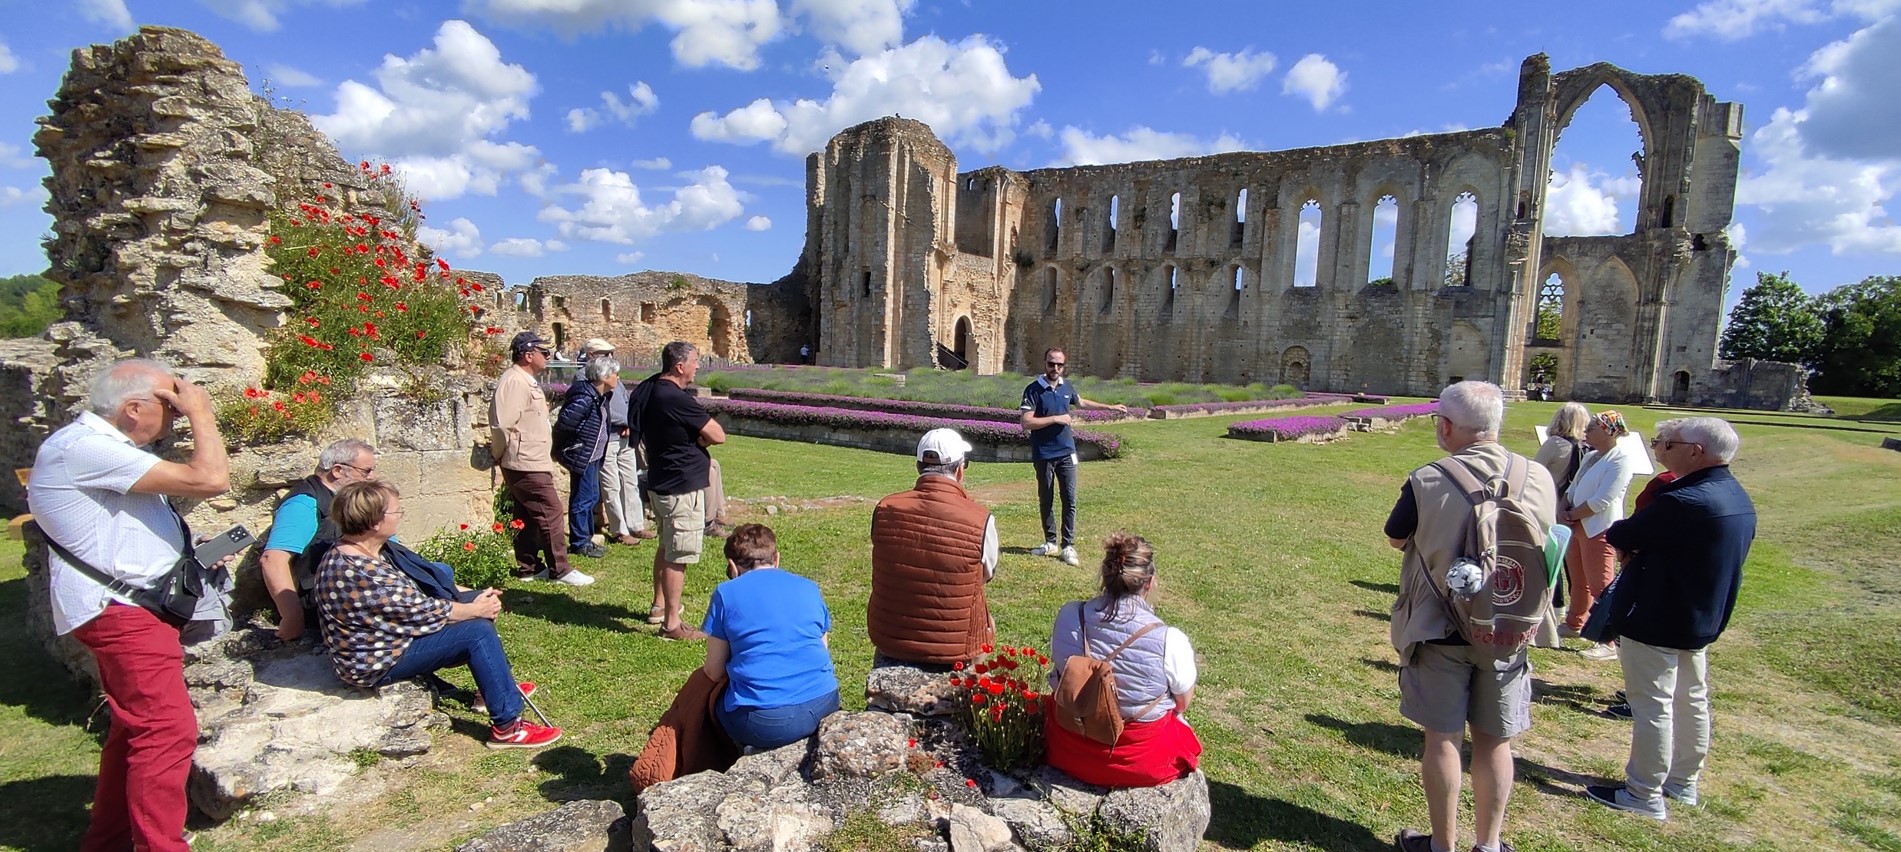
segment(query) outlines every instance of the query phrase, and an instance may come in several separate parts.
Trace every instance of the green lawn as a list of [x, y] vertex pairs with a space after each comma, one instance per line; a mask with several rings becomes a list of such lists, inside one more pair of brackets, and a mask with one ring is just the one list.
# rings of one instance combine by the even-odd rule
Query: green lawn
[[[1439, 455], [1424, 420], [1393, 434], [1360, 435], [1329, 445], [1251, 443], [1223, 438], [1230, 417], [1114, 425], [1133, 449], [1125, 459], [1083, 465], [1080, 537], [1086, 544], [1119, 527], [1150, 537], [1162, 568], [1158, 611], [1191, 635], [1204, 664], [1192, 720], [1204, 739], [1214, 807], [1209, 849], [1385, 849], [1400, 826], [1424, 827], [1426, 808], [1417, 773], [1420, 733], [1398, 715], [1394, 659], [1385, 631], [1399, 564], [1379, 528], [1406, 471]], [[1519, 850], [1901, 849], [1901, 455], [1878, 446], [1901, 426], [1765, 413], [1736, 414], [1745, 442], [1736, 471], [1755, 497], [1762, 519], [1735, 624], [1711, 653], [1717, 735], [1699, 809], [1678, 808], [1665, 826], [1605, 810], [1579, 797], [1581, 784], [1621, 776], [1629, 725], [1595, 716], [1620, 683], [1615, 665], [1585, 661], [1572, 651], [1538, 651], [1534, 729], [1519, 742], [1519, 777], [1506, 834]], [[199, 834], [198, 850], [446, 848], [489, 827], [575, 797], [629, 797], [624, 775], [653, 721], [702, 654], [698, 647], [661, 642], [645, 627], [651, 550], [614, 548], [591, 588], [513, 588], [501, 626], [519, 675], [545, 685], [536, 700], [569, 734], [557, 747], [535, 754], [486, 752], [475, 743], [476, 717], [457, 708], [457, 725], [418, 766], [370, 765], [349, 800], [314, 812], [290, 799]], [[907, 457], [737, 437], [718, 451], [736, 500], [855, 498], [767, 516], [742, 504], [736, 520], [766, 520], [779, 531], [786, 563], [824, 586], [837, 623], [832, 645], [851, 708], [871, 657], [864, 633], [870, 501], [911, 483]], [[69, 849], [82, 826], [99, 745], [83, 726], [90, 704], [20, 632], [24, 601], [17, 543], [0, 546], [0, 654], [12, 661], [13, 676], [0, 679], [0, 848]], [[1007, 551], [990, 595], [1002, 638], [1042, 645], [1057, 605], [1092, 591], [1094, 572], [1025, 554], [1041, 538], [1027, 465], [976, 466], [972, 491], [996, 510]], [[1556, 404], [1513, 405], [1506, 443], [1526, 453]], [[703, 568], [688, 575], [688, 613], [697, 616], [718, 572]], [[1625, 407], [1639, 430], [1676, 412]]]

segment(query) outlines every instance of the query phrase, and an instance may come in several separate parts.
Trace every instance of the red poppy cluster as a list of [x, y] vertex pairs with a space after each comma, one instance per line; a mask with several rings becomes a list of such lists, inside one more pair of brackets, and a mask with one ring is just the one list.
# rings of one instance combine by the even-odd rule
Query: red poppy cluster
[[1026, 765], [1041, 757], [1043, 713], [1046, 696], [1041, 690], [1046, 679], [1049, 658], [1031, 646], [995, 646], [987, 644], [980, 647], [984, 655], [969, 664], [955, 663], [948, 682], [961, 698], [958, 718], [984, 755], [987, 763], [999, 767]]

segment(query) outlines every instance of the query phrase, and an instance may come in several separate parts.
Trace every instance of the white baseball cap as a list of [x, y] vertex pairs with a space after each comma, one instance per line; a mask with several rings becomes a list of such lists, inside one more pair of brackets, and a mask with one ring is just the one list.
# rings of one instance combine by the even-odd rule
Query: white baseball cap
[[615, 346], [610, 342], [601, 338], [593, 338], [588, 340], [583, 344], [582, 351], [587, 354], [610, 353], [615, 351]]
[[916, 454], [917, 461], [930, 464], [948, 464], [963, 461], [974, 448], [954, 430], [949, 428], [939, 428], [928, 431], [919, 441]]

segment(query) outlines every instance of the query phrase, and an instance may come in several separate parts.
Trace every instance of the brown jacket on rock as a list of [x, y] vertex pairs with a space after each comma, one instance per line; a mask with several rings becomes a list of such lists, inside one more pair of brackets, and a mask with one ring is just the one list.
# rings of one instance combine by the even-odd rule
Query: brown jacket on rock
[[713, 713], [727, 686], [726, 679], [715, 681], [700, 668], [696, 668], [654, 728], [646, 745], [628, 774], [636, 795], [655, 784], [703, 771], [725, 771], [737, 761], [740, 751], [719, 725]]
[[943, 476], [921, 476], [912, 490], [888, 496], [874, 510], [872, 525], [872, 583], [866, 628], [876, 649], [889, 658], [916, 663], [944, 664], [971, 659], [994, 638], [984, 590], [983, 540], [991, 512], [970, 498], [958, 482]]

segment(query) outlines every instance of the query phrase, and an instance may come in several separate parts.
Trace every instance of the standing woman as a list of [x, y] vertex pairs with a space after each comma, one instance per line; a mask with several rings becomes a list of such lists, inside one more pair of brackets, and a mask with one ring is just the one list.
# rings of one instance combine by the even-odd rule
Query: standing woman
[[[1583, 436], [1590, 449], [1565, 494], [1567, 507], [1560, 516], [1572, 529], [1573, 535], [1566, 563], [1573, 595], [1562, 633], [1575, 638], [1587, 619], [1592, 606], [1612, 580], [1615, 572], [1615, 553], [1604, 538], [1610, 525], [1624, 517], [1624, 504], [1635, 461], [1617, 440], [1629, 431], [1627, 423], [1619, 412], [1606, 410], [1591, 418]], [[1616, 658], [1615, 648], [1605, 644], [1585, 650], [1585, 657], [1601, 660]]]
[[1191, 702], [1198, 675], [1193, 650], [1185, 634], [1161, 621], [1148, 600], [1155, 588], [1156, 570], [1153, 548], [1144, 538], [1120, 531], [1107, 538], [1101, 568], [1101, 593], [1091, 600], [1070, 602], [1060, 609], [1051, 635], [1052, 690], [1070, 657], [1084, 652], [1100, 660], [1127, 643], [1110, 661], [1116, 680], [1116, 703], [1126, 725], [1113, 747], [1063, 728], [1052, 712], [1045, 720], [1048, 764], [1087, 784], [1119, 788], [1157, 786], [1177, 780], [1196, 769], [1202, 746], [1193, 730], [1181, 717]]
[[[1589, 448], [1584, 443], [1584, 434], [1590, 418], [1588, 410], [1582, 403], [1566, 402], [1555, 412], [1549, 424], [1547, 438], [1537, 451], [1534, 460], [1546, 468], [1551, 475], [1559, 500], [1558, 510], [1561, 514], [1571, 508], [1565, 497], [1568, 487], [1576, 475]], [[1574, 560], [1569, 557], [1573, 550], [1567, 546], [1566, 572], [1553, 583], [1553, 608], [1566, 606], [1564, 586]]]

